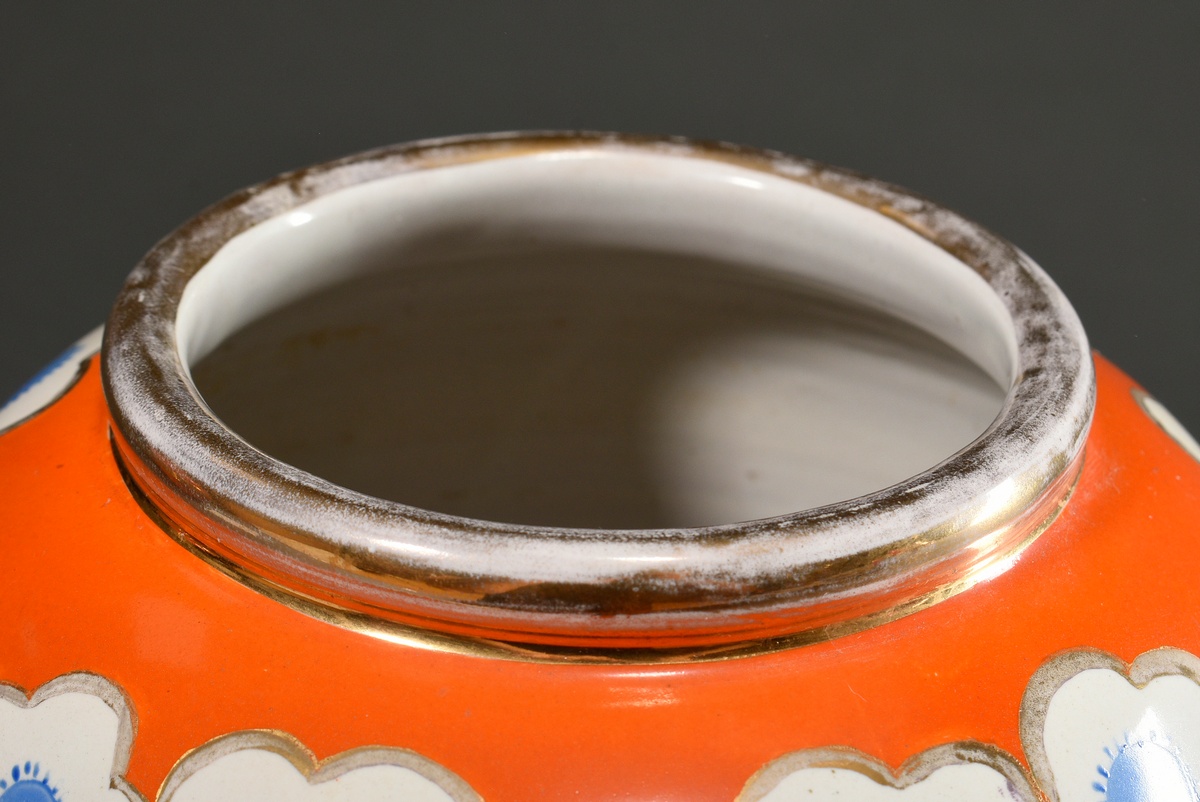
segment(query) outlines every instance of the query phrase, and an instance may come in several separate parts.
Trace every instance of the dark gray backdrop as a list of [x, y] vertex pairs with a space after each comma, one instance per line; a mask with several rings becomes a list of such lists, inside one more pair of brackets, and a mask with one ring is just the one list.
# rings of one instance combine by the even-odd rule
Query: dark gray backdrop
[[387, 143], [438, 135], [521, 128], [582, 128], [682, 134], [775, 148], [849, 167], [901, 184], [965, 213], [1019, 244], [1045, 267], [1073, 300], [1096, 347], [1150, 388], [1194, 432], [1200, 433], [1200, 194], [1200, 3], [1084, 3], [708, 2], [315, 3], [314, 2], [3, 4], [0, 20], [0, 397], [5, 397], [74, 338], [102, 320], [125, 275], [149, 245], [190, 215], [231, 191], [285, 170]]

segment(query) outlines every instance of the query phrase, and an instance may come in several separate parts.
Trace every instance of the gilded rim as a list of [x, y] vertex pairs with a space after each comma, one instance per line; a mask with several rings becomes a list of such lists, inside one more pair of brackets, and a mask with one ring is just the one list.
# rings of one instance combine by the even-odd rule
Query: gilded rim
[[[528, 133], [427, 141], [384, 149], [291, 173], [234, 195], [204, 212], [159, 243], [132, 272], [109, 317], [102, 357], [103, 379], [115, 430], [114, 444], [131, 480], [170, 526], [196, 547], [264, 587], [393, 625], [498, 643], [585, 650], [727, 650], [781, 639], [809, 641], [897, 616], [1002, 571], [1058, 511], [1077, 475], [1094, 402], [1094, 379], [1085, 334], [1072, 308], [1044, 272], [1019, 250], [973, 223], [903, 190], [853, 173], [773, 152], [690, 140], [583, 133]], [[944, 249], [985, 280], [1009, 312], [1017, 337], [1017, 372], [1001, 413], [982, 437], [929, 471], [868, 496], [770, 519], [693, 529], [591, 530], [508, 525], [454, 517], [356, 493], [272, 459], [224, 428], [199, 397], [175, 345], [175, 316], [186, 284], [227, 241], [251, 227], [339, 189], [416, 170], [565, 150], [638, 151], [668, 158], [715, 160], [797, 181], [882, 214]], [[532, 561], [578, 563], [571, 582], [549, 582], [521, 569], [522, 554]], [[505, 572], [462, 568], [465, 555], [504, 553]], [[590, 554], [642, 555], [638, 571], [601, 559], [581, 564]], [[759, 557], [774, 554], [767, 570]]]
[[[770, 654], [845, 636], [913, 614], [965, 591], [994, 574], [996, 569], [969, 574], [950, 584], [897, 605], [822, 628], [811, 628], [780, 636], [724, 644], [667, 648], [637, 647], [613, 648], [512, 642], [477, 636], [465, 636], [410, 625], [340, 606], [335, 600], [310, 598], [291, 588], [273, 583], [214, 552], [165, 518], [158, 507], [143, 493], [129, 473], [114, 443], [114, 457], [122, 476], [139, 506], [165, 533], [198, 558], [230, 578], [271, 599], [317, 620], [371, 637], [417, 649], [514, 662], [552, 664], [569, 663], [591, 665], [672, 665], [716, 662]], [[1052, 524], [1074, 493], [1079, 470], [1066, 472], [1059, 480], [1072, 479], [1060, 495], [1054, 491], [1047, 496], [1058, 500], [1042, 522], [1026, 533], [1024, 541], [1013, 549], [1008, 559], [1013, 560]]]

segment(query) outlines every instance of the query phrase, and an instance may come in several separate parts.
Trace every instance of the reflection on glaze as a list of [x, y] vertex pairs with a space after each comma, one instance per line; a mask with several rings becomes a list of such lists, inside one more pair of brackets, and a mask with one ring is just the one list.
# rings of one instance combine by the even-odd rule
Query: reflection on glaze
[[[924, 750], [895, 771], [870, 756], [841, 746], [802, 750], [771, 761], [751, 778], [738, 798], [742, 802], [1004, 802], [1200, 802], [1200, 659], [1184, 651], [1162, 648], [1142, 655], [1128, 667], [1103, 651], [1081, 650], [1052, 657], [1031, 679], [1021, 706], [1020, 731], [1030, 773], [1016, 757], [993, 745], [968, 740]], [[452, 771], [416, 752], [392, 747], [362, 746], [320, 761], [296, 739], [281, 732], [249, 730], [218, 737], [182, 756], [163, 784], [156, 802], [480, 802], [480, 796]], [[138, 802], [144, 798], [123, 779], [133, 738], [132, 711], [122, 691], [104, 678], [80, 672], [58, 678], [28, 697], [17, 687], [0, 684], [0, 768], [0, 802]]]
[[1152, 731], [1146, 736], [1127, 735], [1124, 741], [1114, 748], [1104, 747], [1108, 762], [1097, 767], [1102, 779], [1093, 784], [1094, 789], [1101, 793], [1105, 802], [1196, 802], [1198, 797], [1196, 785], [1179, 752], [1160, 734]]
[[1052, 802], [1200, 802], [1200, 786], [1196, 782], [1200, 751], [1200, 660], [1187, 652], [1163, 648], [1145, 653], [1127, 667], [1108, 654], [1084, 650], [1057, 656], [1040, 669], [1031, 681], [1023, 706], [1022, 736], [1026, 754], [1036, 777]]
[[1052, 802], [1200, 802], [1200, 683], [1200, 659], [1180, 650], [1160, 649], [1142, 655], [1128, 667], [1112, 656], [1091, 649], [1065, 653], [1049, 660], [1031, 680], [1022, 704], [1021, 735], [1032, 778], [1014, 757], [993, 746], [965, 742], [932, 749], [913, 758], [895, 773], [879, 762], [850, 750], [818, 749], [793, 753], [770, 763], [752, 778], [739, 798], [740, 802], [831, 802], [844, 799], [859, 802], [964, 802], [979, 799], [1008, 799], [1035, 802], [1044, 797]]

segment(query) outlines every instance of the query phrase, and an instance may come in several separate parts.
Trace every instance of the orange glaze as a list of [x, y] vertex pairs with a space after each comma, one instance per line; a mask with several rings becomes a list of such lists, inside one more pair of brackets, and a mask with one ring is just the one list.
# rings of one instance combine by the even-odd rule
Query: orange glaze
[[124, 688], [136, 713], [136, 733], [127, 777], [149, 800], [183, 753], [231, 730], [262, 728], [291, 732], [320, 757], [375, 743], [413, 749], [456, 772], [490, 802], [542, 799], [731, 800], [763, 763], [795, 749], [836, 745], [852, 746], [896, 766], [927, 747], [967, 738], [995, 744], [1022, 759], [1017, 717], [1022, 693], [1037, 667], [1060, 650], [1082, 647], [1105, 649], [1125, 660], [1162, 645], [1200, 652], [1200, 466], [1146, 416], [1131, 395], [1132, 380], [1097, 356], [1097, 404], [1079, 486], [1062, 514], [1007, 573], [922, 612], [854, 635], [774, 654], [708, 664], [637, 666], [520, 663], [421, 650], [338, 628], [260, 596], [187, 552], [146, 516], [123, 483], [111, 449], [97, 358], [62, 400], [0, 438], [0, 605], [4, 626], [0, 678], [31, 690], [62, 673], [85, 670], [105, 676]]

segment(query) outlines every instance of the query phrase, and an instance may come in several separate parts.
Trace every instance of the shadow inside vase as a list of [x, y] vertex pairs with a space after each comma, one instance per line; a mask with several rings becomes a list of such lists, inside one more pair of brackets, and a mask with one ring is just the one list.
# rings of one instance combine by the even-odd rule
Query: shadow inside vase
[[548, 246], [538, 250], [404, 265], [354, 279], [267, 315], [236, 332], [192, 369], [194, 380], [209, 406], [228, 427], [263, 452], [350, 489], [443, 513], [515, 524], [635, 529], [713, 525], [780, 515], [877, 491], [934, 466], [976, 439], [1001, 410], [1006, 391], [959, 352], [907, 324], [747, 267], [690, 256], [601, 248]]

